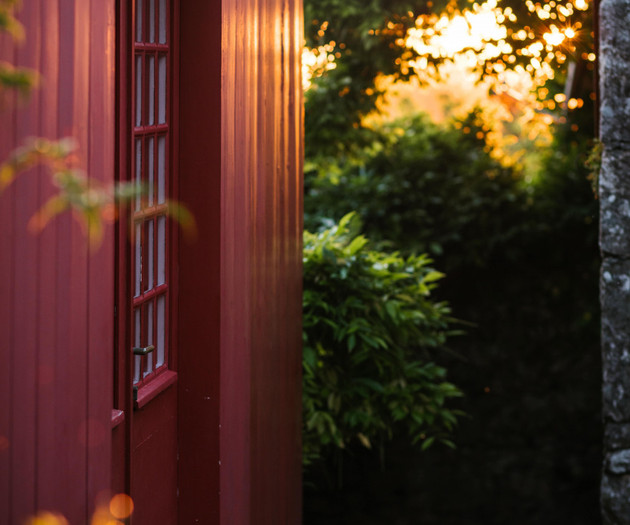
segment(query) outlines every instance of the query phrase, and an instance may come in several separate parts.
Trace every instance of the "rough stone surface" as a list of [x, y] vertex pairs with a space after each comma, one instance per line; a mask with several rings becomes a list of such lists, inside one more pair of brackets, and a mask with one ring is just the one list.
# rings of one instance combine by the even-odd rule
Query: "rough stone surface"
[[604, 147], [600, 177], [600, 246], [604, 257], [600, 282], [602, 313], [603, 415], [605, 424], [604, 439], [604, 461], [601, 488], [602, 517], [604, 525], [630, 525], [630, 29], [630, 0], [601, 0], [599, 16], [600, 137]]
[[630, 473], [630, 450], [621, 450], [616, 452], [612, 453], [607, 456], [607, 469], [610, 473], [619, 475], [624, 474]]
[[603, 403], [603, 418], [618, 422], [630, 420], [630, 338], [628, 334], [630, 327], [630, 260], [624, 260], [608, 257], [603, 261], [600, 286], [601, 292], [602, 324]]
[[601, 494], [603, 525], [630, 525], [630, 498], [627, 497], [630, 492], [630, 475], [607, 475], [602, 476]]
[[630, 257], [630, 152], [617, 148], [609, 148], [604, 151], [599, 179], [600, 211], [600, 247], [604, 253], [622, 256]]
[[617, 451], [623, 449], [630, 449], [630, 423], [622, 423], [608, 422], [605, 424], [604, 435], [604, 444], [609, 451]]
[[630, 143], [630, 128], [627, 124], [630, 120], [630, 77], [627, 73], [630, 69], [630, 11], [630, 2], [626, 0], [602, 0], [600, 6], [600, 50], [599, 54], [600, 86], [600, 137], [605, 144], [620, 143]]

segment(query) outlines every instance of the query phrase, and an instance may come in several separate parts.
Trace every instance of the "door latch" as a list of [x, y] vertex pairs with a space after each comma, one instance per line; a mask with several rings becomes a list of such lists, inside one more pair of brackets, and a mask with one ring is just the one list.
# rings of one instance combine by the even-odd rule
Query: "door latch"
[[142, 347], [134, 347], [133, 350], [133, 354], [136, 355], [141, 356], [145, 356], [149, 354], [155, 350], [155, 346], [153, 345], [148, 345], [150, 346]]

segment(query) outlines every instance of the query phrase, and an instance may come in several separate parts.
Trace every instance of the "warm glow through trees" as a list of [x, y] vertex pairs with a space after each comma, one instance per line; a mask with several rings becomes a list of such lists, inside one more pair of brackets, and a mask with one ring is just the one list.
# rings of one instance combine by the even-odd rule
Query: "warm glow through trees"
[[[307, 21], [307, 37], [311, 33], [303, 58], [304, 87], [307, 92], [307, 120], [310, 100], [317, 100], [316, 106], [340, 104], [340, 109], [330, 114], [353, 111], [358, 116], [353, 128], [377, 121], [390, 120], [419, 111], [429, 112], [434, 120], [442, 120], [448, 115], [460, 115], [476, 106], [485, 108], [496, 129], [488, 135], [502, 140], [489, 140], [497, 148], [496, 153], [510, 163], [523, 154], [514, 152], [531, 138], [533, 148], [550, 141], [549, 125], [566, 122], [566, 113], [584, 107], [585, 98], [596, 96], [586, 86], [595, 61], [588, 2], [584, 0], [523, 2], [488, 0], [474, 3], [452, 2], [431, 8], [431, 2], [425, 2], [426, 12], [406, 11], [382, 13], [380, 18], [362, 20], [359, 7], [347, 20], [336, 19], [329, 5], [327, 18]], [[339, 13], [343, 15], [349, 10], [340, 4]], [[378, 65], [387, 58], [392, 62]], [[340, 119], [339, 130], [345, 124]]]

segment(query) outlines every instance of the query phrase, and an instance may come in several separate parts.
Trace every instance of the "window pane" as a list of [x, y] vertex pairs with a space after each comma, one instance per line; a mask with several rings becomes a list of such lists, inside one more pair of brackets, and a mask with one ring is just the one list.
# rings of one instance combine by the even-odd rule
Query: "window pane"
[[148, 114], [148, 125], [154, 125], [155, 121], [155, 56], [149, 56], [148, 59]]
[[155, 0], [149, 0], [149, 19], [148, 23], [149, 29], [149, 42], [155, 42]]
[[[154, 317], [153, 312], [153, 300], [146, 305], [146, 313], [145, 311], [146, 319], [147, 332], [146, 341], [146, 345], [148, 346], [153, 344], [153, 328], [154, 324], [153, 321]], [[144, 376], [145, 376], [153, 371], [153, 353], [147, 354], [146, 366]]]
[[166, 43], [166, 0], [160, 0], [159, 3], [159, 43], [164, 44]]
[[145, 291], [151, 290], [154, 286], [153, 282], [154, 251], [154, 221], [152, 220], [146, 223], [145, 237], [145, 241], [147, 244], [147, 258], [146, 262], [147, 268], [147, 279], [146, 284]]
[[141, 43], [142, 39], [143, 15], [143, 11], [142, 7], [143, 5], [142, 0], [136, 0], [136, 41]]
[[136, 117], [136, 126], [140, 126], [142, 123], [142, 87], [143, 89], [142, 80], [142, 56], [136, 56]]
[[147, 189], [148, 205], [151, 206], [154, 204], [154, 138], [150, 137], [148, 140], [147, 163], [148, 165], [148, 185]]
[[156, 368], [163, 365], [165, 360], [165, 296], [162, 295], [157, 298], [157, 331], [156, 338], [157, 336], [156, 353]]
[[165, 283], [165, 272], [166, 238], [166, 218], [162, 216], [157, 218], [157, 284], [160, 285]]
[[140, 295], [141, 286], [142, 266], [142, 255], [141, 232], [141, 227], [139, 223], [135, 229], [135, 261], [134, 284], [134, 293], [136, 297]]
[[[141, 309], [137, 307], [134, 311], [134, 340], [133, 347], [141, 347]], [[140, 378], [141, 356], [135, 356], [134, 361], [134, 377], [133, 382], [135, 383], [139, 382]]]
[[159, 205], [165, 202], [165, 194], [166, 190], [165, 185], [166, 145], [166, 140], [165, 136], [159, 136], [158, 139], [158, 157], [157, 161], [158, 165], [157, 168], [157, 186], [158, 192], [157, 201]]
[[167, 80], [166, 74], [167, 66], [167, 59], [165, 55], [161, 55], [159, 58], [158, 69], [158, 76], [159, 74], [158, 83], [158, 122], [163, 125], [166, 121], [166, 102]]
[[140, 210], [141, 206], [142, 175], [142, 142], [139, 138], [135, 142], [136, 155], [135, 153], [136, 159], [134, 176], [134, 180], [136, 183], [136, 188], [135, 211]]

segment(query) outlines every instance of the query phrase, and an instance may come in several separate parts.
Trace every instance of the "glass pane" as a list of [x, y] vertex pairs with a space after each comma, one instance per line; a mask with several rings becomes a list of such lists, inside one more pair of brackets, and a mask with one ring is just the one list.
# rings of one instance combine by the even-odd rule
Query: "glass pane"
[[147, 258], [146, 262], [147, 268], [147, 280], [146, 284], [145, 291], [151, 290], [154, 286], [153, 282], [154, 260], [154, 221], [153, 220], [146, 222], [145, 241], [147, 244]]
[[135, 260], [134, 283], [134, 294], [136, 297], [140, 295], [141, 286], [142, 266], [142, 254], [141, 231], [141, 227], [139, 223], [135, 229]]
[[166, 43], [166, 0], [159, 0], [159, 43], [164, 44]]
[[148, 75], [149, 79], [148, 84], [148, 125], [154, 125], [155, 115], [155, 56], [148, 56]]
[[157, 284], [160, 285], [165, 283], [165, 264], [166, 242], [166, 217], [162, 216], [157, 218]]
[[[153, 328], [154, 324], [153, 322], [154, 318], [153, 311], [153, 300], [146, 305], [146, 309], [145, 313], [146, 317], [147, 334], [146, 339], [146, 346], [152, 345], [154, 340], [153, 335], [154, 333]], [[147, 356], [146, 365], [144, 376], [153, 371], [153, 354], [149, 353]]]
[[136, 117], [136, 126], [140, 126], [142, 123], [142, 60], [142, 56], [136, 56]]
[[161, 55], [159, 58], [158, 69], [158, 122], [163, 125], [166, 121], [166, 102], [167, 80], [166, 76], [167, 64], [167, 59], [165, 55]]
[[155, 42], [155, 0], [149, 0], [149, 19], [148, 23], [149, 29], [149, 42]]
[[136, 157], [134, 180], [136, 183], [136, 188], [135, 211], [140, 210], [141, 206], [142, 175], [142, 142], [139, 138], [135, 141]]
[[156, 368], [163, 365], [165, 361], [165, 295], [162, 295], [157, 298], [157, 331], [156, 338], [157, 342], [156, 347]]
[[166, 145], [166, 140], [165, 136], [159, 136], [158, 139], [158, 155], [157, 164], [158, 162], [157, 171], [157, 186], [158, 192], [157, 201], [159, 205], [165, 202], [165, 194], [166, 190], [165, 185]]
[[136, 11], [135, 15], [136, 17], [136, 41], [141, 43], [142, 39], [142, 29], [143, 23], [142, 25], [143, 17], [142, 0], [136, 0]]
[[[141, 332], [141, 311], [139, 307], [134, 310], [134, 338], [133, 347], [141, 347], [141, 340], [140, 336]], [[134, 361], [134, 377], [133, 382], [137, 383], [140, 379], [141, 356], [135, 356]]]
[[148, 185], [147, 189], [148, 195], [148, 205], [151, 206], [154, 204], [154, 138], [150, 137], [148, 140], [147, 163], [148, 165]]

